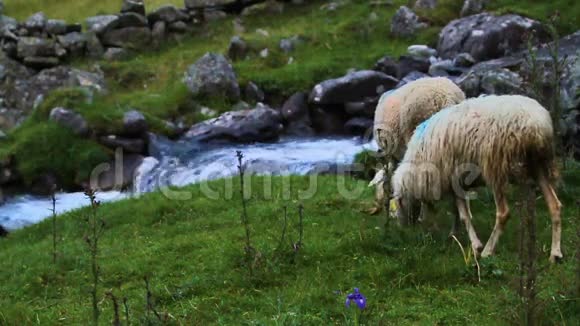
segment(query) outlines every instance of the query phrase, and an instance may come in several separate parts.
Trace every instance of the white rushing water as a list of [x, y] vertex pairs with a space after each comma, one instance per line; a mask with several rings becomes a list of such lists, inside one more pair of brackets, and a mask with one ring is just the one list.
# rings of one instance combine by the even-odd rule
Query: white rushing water
[[[107, 192], [98, 194], [98, 199], [104, 202], [115, 201], [130, 197], [135, 193], [149, 192], [165, 186], [182, 186], [235, 175], [237, 174], [237, 164], [236, 151], [243, 151], [245, 168], [248, 173], [282, 175], [304, 175], [317, 172], [332, 172], [352, 164], [356, 154], [366, 149], [376, 150], [376, 143], [362, 143], [360, 138], [332, 138], [326, 139], [314, 138], [312, 139], [282, 140], [276, 143], [232, 144], [201, 150], [199, 146], [191, 146], [187, 143], [164, 141], [156, 158], [147, 158], [139, 169], [135, 177], [134, 193]], [[43, 220], [51, 215], [51, 201], [45, 198], [26, 195], [8, 199], [4, 205], [0, 207], [0, 224], [11, 231]], [[58, 214], [83, 207], [90, 203], [83, 193], [58, 193], [56, 209]]]

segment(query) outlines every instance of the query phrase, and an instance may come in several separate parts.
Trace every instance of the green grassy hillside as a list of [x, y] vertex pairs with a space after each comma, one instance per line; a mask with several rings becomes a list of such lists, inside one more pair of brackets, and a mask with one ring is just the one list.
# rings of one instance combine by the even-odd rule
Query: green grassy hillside
[[[103, 14], [118, 13], [121, 7], [122, 0], [100, 0], [96, 1], [86, 0], [4, 0], [5, 7], [5, 11], [11, 16], [21, 20], [28, 18], [31, 14], [42, 11], [50, 18], [60, 19], [64, 19], [69, 22], [77, 22], [84, 23], [86, 17]], [[165, 4], [172, 4], [183, 8], [184, 0], [144, 0], [147, 10], [153, 10]]]
[[[208, 199], [196, 185], [185, 189], [193, 196], [187, 201], [172, 201], [155, 192], [142, 198], [104, 205], [97, 212], [105, 221], [106, 228], [100, 243], [101, 285], [99, 297], [110, 290], [119, 298], [127, 297], [133, 324], [145, 315], [145, 292], [143, 276], [150, 276], [157, 311], [170, 313], [170, 324], [183, 325], [232, 324], [265, 325], [304, 325], [353, 324], [353, 311], [344, 308], [345, 293], [358, 286], [368, 299], [368, 306], [361, 319], [366, 325], [491, 325], [512, 324], [518, 320], [519, 300], [516, 295], [518, 268], [518, 211], [511, 200], [513, 216], [499, 245], [496, 257], [480, 261], [483, 279], [478, 283], [474, 268], [466, 266], [458, 246], [447, 239], [451, 219], [443, 204], [437, 218], [413, 229], [401, 229], [392, 224], [385, 233], [381, 230], [382, 218], [368, 216], [360, 211], [370, 204], [372, 194], [364, 182], [327, 176], [318, 178], [317, 191], [313, 198], [299, 199], [309, 185], [309, 177], [293, 177], [285, 182], [291, 185], [291, 197], [282, 197], [282, 178], [274, 178], [272, 196], [264, 199], [263, 178], [253, 178], [253, 191], [248, 210], [252, 227], [252, 246], [263, 254], [255, 267], [253, 280], [249, 278], [244, 261], [244, 232], [241, 224], [238, 180], [234, 180], [233, 199]], [[90, 210], [85, 209], [57, 218], [59, 258], [56, 265], [52, 264], [51, 220], [14, 233], [0, 242], [0, 324], [15, 325], [87, 324], [91, 319], [89, 258], [83, 238], [86, 230], [84, 220]], [[550, 224], [543, 201], [539, 197], [537, 214], [540, 274], [538, 286], [541, 300], [539, 311], [544, 324], [575, 325], [580, 320], [578, 299], [573, 293], [577, 263], [573, 258], [579, 240], [574, 235], [578, 219], [574, 202], [579, 191], [578, 166], [565, 173], [566, 186], [558, 191], [565, 207], [563, 211], [563, 248], [566, 258], [562, 264], [548, 265]], [[481, 192], [473, 207], [475, 226], [482, 240], [488, 238], [494, 222], [494, 205], [491, 193]], [[290, 244], [298, 240], [298, 203], [304, 203], [304, 246], [295, 256]], [[275, 253], [281, 238], [284, 204], [289, 207], [289, 226], [281, 252]], [[112, 320], [113, 310], [110, 300], [104, 298], [100, 303], [103, 325]], [[347, 190], [362, 191], [361, 196], [346, 200], [339, 192], [345, 185]], [[210, 187], [224, 194], [224, 180], [210, 183]], [[468, 244], [466, 234], [459, 236], [464, 245]]]

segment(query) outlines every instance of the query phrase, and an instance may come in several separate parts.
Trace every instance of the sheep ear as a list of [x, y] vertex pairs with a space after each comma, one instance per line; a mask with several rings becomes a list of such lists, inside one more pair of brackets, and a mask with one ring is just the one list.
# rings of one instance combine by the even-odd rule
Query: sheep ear
[[385, 179], [385, 169], [380, 169], [382, 170], [377, 171], [373, 179], [369, 184], [368, 186], [371, 187], [375, 186], [384, 181]]

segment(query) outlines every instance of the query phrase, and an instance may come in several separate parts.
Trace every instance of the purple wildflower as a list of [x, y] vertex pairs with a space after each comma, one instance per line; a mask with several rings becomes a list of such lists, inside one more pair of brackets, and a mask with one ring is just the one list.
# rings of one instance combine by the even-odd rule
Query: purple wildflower
[[354, 301], [360, 310], [361, 310], [365, 309], [366, 305], [366, 297], [361, 293], [360, 293], [358, 288], [354, 288], [354, 292], [348, 294], [346, 300], [345, 304], [347, 308], [349, 308], [352, 301], [353, 302]]

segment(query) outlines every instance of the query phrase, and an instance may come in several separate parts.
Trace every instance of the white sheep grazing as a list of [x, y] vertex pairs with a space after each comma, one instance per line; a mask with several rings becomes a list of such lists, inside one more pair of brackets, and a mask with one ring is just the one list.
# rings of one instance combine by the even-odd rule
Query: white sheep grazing
[[[465, 95], [460, 88], [447, 78], [437, 77], [433, 78], [429, 77], [413, 81], [393, 91], [385, 93], [381, 98], [376, 108], [373, 129], [374, 137], [383, 153], [387, 164], [391, 164], [401, 159], [404, 153], [406, 145], [417, 125], [430, 117], [435, 113], [446, 107], [457, 104], [465, 100]], [[375, 206], [368, 211], [372, 214], [379, 212], [385, 204], [385, 197], [383, 184], [388, 177], [388, 173], [384, 169], [379, 171], [369, 186], [376, 186]]]
[[493, 190], [496, 207], [496, 220], [494, 229], [482, 253], [484, 257], [493, 254], [498, 240], [508, 219], [509, 211], [506, 195], [509, 177], [517, 174], [521, 178], [531, 178], [540, 186], [550, 211], [552, 223], [552, 243], [550, 260], [554, 262], [563, 257], [560, 246], [561, 228], [560, 210], [562, 206], [555, 193], [553, 185], [556, 173], [553, 139], [553, 125], [548, 111], [535, 100], [522, 96], [488, 96], [468, 100], [456, 106], [443, 110], [418, 126], [408, 145], [407, 150], [401, 163], [394, 173], [392, 179], [393, 195], [401, 207], [409, 198], [427, 202], [438, 200], [445, 194], [453, 195], [461, 220], [465, 223], [473, 249], [478, 253], [483, 248], [471, 223], [471, 214], [466, 196], [461, 188], [471, 188], [460, 179], [468, 172], [473, 172], [476, 166], [479, 174], [477, 181], [482, 181]]

